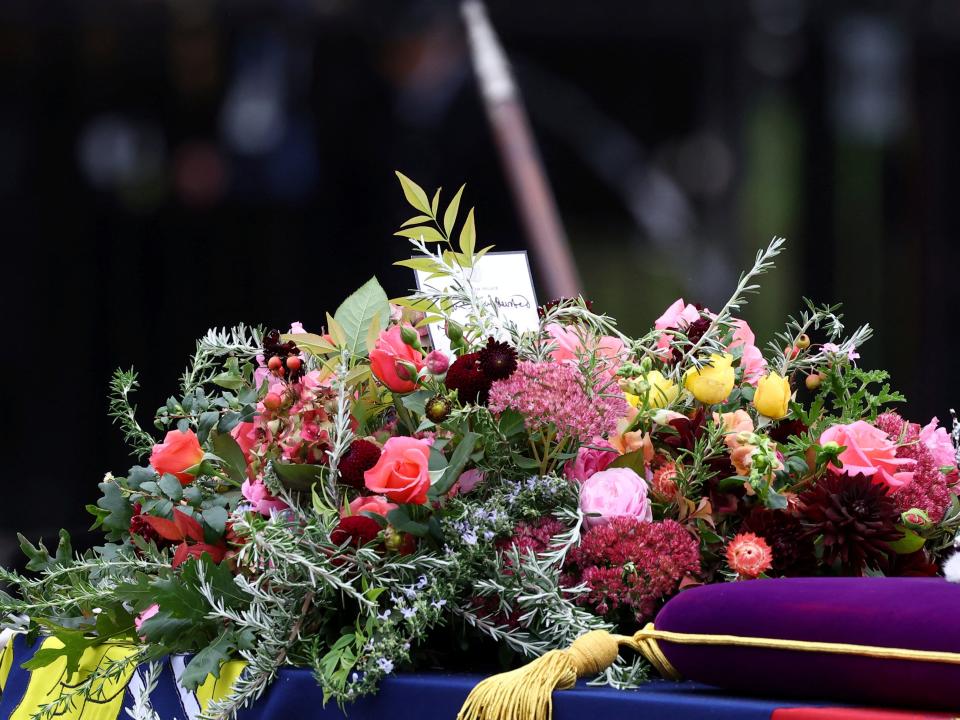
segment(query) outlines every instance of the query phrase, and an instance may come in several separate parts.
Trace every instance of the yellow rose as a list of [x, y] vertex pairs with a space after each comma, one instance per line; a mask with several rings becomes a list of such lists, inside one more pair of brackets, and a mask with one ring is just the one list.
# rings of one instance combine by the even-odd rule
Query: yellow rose
[[697, 370], [693, 369], [687, 372], [684, 383], [685, 388], [691, 392], [697, 400], [705, 404], [714, 404], [722, 402], [728, 397], [734, 386], [735, 378], [732, 366], [733, 356], [729, 354], [711, 354], [710, 363]]
[[676, 400], [679, 394], [679, 389], [673, 381], [663, 375], [660, 371], [654, 370], [647, 372], [643, 377], [643, 381], [649, 386], [649, 390], [646, 400], [646, 407], [661, 409], [666, 407], [671, 403]]
[[761, 414], [775, 420], [785, 417], [789, 412], [789, 403], [791, 396], [791, 391], [789, 381], [774, 371], [759, 380], [754, 396], [753, 405]]

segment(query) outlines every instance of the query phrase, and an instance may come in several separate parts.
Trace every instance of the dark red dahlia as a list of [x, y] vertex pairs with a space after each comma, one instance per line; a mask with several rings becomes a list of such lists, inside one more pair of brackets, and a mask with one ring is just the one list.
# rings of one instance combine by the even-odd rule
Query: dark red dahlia
[[839, 475], [829, 472], [810, 489], [799, 496], [800, 519], [805, 529], [805, 535], [810, 538], [822, 537], [823, 561], [827, 566], [838, 565], [843, 574], [861, 576], [865, 567], [885, 569], [888, 563], [890, 551], [887, 543], [899, 539], [903, 535], [896, 527], [899, 515], [894, 499], [888, 494], [885, 486], [863, 475]]
[[478, 364], [484, 375], [492, 381], [507, 379], [517, 368], [517, 351], [507, 343], [495, 341], [493, 337], [489, 337], [486, 345], [479, 353]]
[[[548, 312], [557, 306], [563, 303], [569, 303], [574, 302], [574, 300], [566, 297], [560, 297], [545, 303], [537, 308], [538, 315], [541, 319], [545, 317]], [[592, 312], [594, 303], [592, 300], [580, 298], [587, 310]]]
[[[709, 328], [713, 321], [709, 318], [701, 314], [699, 318], [681, 329], [685, 335], [688, 342], [682, 343], [682, 347], [674, 347], [672, 353], [673, 361], [678, 362], [682, 359], [683, 355], [687, 348], [697, 343], [703, 336]], [[702, 312], [703, 309], [701, 305], [695, 303], [695, 307]]]
[[771, 575], [782, 576], [803, 576], [813, 574], [816, 563], [815, 551], [813, 538], [808, 535], [805, 528], [797, 518], [788, 512], [780, 510], [772, 510], [756, 507], [744, 521], [744, 528], [765, 539], [773, 551], [773, 563]]
[[340, 481], [344, 484], [359, 489], [364, 488], [364, 473], [375, 466], [381, 455], [381, 450], [376, 444], [364, 439], [355, 439], [340, 460], [338, 467], [340, 474]]
[[480, 366], [480, 353], [469, 353], [459, 357], [449, 368], [444, 381], [447, 388], [457, 391], [459, 402], [464, 405], [471, 403], [486, 405], [492, 381], [483, 371]]
[[354, 547], [360, 547], [374, 541], [380, 533], [380, 526], [377, 521], [365, 515], [352, 515], [343, 517], [331, 534], [330, 539], [333, 544], [340, 545], [347, 542]]
[[775, 424], [767, 431], [770, 438], [779, 444], [786, 444], [791, 437], [797, 437], [801, 436], [807, 432], [808, 426], [800, 420], [794, 419], [789, 420], [783, 420]]

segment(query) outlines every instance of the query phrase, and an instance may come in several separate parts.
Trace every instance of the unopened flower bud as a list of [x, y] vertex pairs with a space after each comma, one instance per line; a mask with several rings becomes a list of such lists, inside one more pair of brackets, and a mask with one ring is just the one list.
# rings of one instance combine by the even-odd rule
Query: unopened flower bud
[[904, 525], [912, 529], [920, 529], [930, 526], [930, 520], [929, 515], [923, 510], [918, 508], [911, 508], [901, 514], [901, 519]]
[[403, 325], [400, 332], [403, 342], [407, 345], [416, 349], [420, 348], [419, 334], [417, 333], [416, 329], [408, 325]]
[[448, 320], [446, 324], [446, 334], [449, 339], [454, 342], [458, 342], [463, 339], [463, 329], [458, 323]]
[[404, 538], [402, 533], [391, 526], [388, 526], [384, 531], [384, 544], [389, 551], [398, 552], [404, 544]]
[[432, 350], [427, 356], [425, 360], [426, 367], [431, 374], [436, 375], [441, 375], [445, 373], [449, 367], [450, 361], [448, 357], [442, 352], [438, 350]]
[[821, 385], [822, 379], [821, 375], [817, 373], [806, 375], [805, 382], [806, 388], [811, 391], [815, 390]]
[[419, 372], [416, 366], [407, 361], [397, 360], [395, 363], [395, 368], [397, 375], [401, 380], [410, 381], [414, 381], [418, 376]]
[[797, 338], [796, 345], [800, 350], [806, 349], [810, 346], [811, 342], [809, 336], [806, 334], [802, 334]]

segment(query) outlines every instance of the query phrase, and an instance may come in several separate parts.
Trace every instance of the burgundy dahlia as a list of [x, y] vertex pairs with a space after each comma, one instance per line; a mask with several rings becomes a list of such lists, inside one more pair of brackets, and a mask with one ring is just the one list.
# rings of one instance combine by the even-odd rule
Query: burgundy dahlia
[[485, 347], [479, 351], [478, 363], [481, 370], [486, 377], [493, 381], [507, 379], [517, 368], [517, 351], [506, 343], [496, 341], [490, 336]]
[[341, 459], [338, 467], [340, 474], [340, 479], [343, 484], [359, 489], [364, 488], [364, 473], [375, 466], [381, 455], [381, 450], [376, 444], [364, 439], [355, 439]]
[[887, 543], [899, 539], [903, 535], [895, 526], [900, 515], [893, 497], [887, 493], [886, 486], [862, 475], [838, 475], [829, 472], [811, 489], [800, 495], [800, 519], [806, 530], [805, 535], [811, 539], [822, 535], [823, 561], [828, 566], [838, 565], [843, 574], [860, 576], [865, 567], [883, 568], [887, 566], [890, 552]]
[[449, 389], [457, 391], [459, 402], [464, 405], [472, 403], [483, 405], [487, 402], [492, 381], [483, 371], [480, 366], [480, 353], [469, 353], [461, 356], [448, 368], [445, 380], [445, 386]]
[[744, 528], [765, 539], [773, 551], [773, 562], [771, 575], [780, 576], [803, 576], [813, 574], [816, 563], [815, 551], [813, 538], [806, 533], [806, 529], [794, 515], [782, 510], [772, 510], [756, 507], [744, 521]]

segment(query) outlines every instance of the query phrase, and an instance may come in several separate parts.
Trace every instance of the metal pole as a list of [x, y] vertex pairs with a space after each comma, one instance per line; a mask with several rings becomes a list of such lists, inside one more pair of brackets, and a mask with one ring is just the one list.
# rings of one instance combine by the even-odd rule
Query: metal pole
[[471, 53], [485, 108], [524, 229], [532, 251], [534, 262], [549, 298], [574, 297], [580, 294], [581, 288], [576, 266], [536, 144], [504, 51], [490, 22], [483, 0], [462, 0], [461, 10], [467, 30]]

